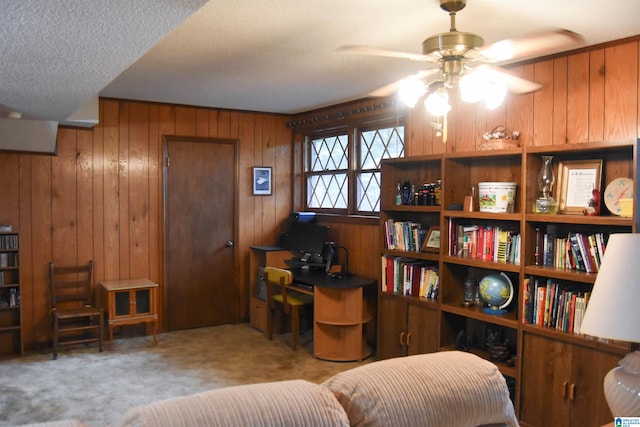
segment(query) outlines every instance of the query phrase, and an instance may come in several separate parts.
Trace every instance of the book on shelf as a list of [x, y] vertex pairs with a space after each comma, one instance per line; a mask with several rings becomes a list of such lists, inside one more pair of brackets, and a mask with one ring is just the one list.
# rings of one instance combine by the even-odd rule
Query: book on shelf
[[520, 263], [520, 235], [517, 231], [497, 226], [492, 226], [473, 224], [457, 224], [450, 218], [449, 225], [449, 255], [465, 258], [479, 259], [485, 261], [516, 263]]
[[600, 263], [605, 251], [606, 243], [608, 239], [608, 234], [599, 232], [590, 234], [579, 232], [570, 232], [566, 233], [566, 237], [560, 236], [555, 231], [549, 232], [536, 227], [536, 246], [534, 258], [535, 265], [544, 266], [583, 271], [589, 273], [597, 273], [600, 267]]
[[17, 250], [18, 248], [18, 235], [16, 234], [6, 234], [4, 235], [0, 235], [0, 250]]
[[383, 255], [381, 265], [383, 269], [383, 284], [381, 290], [388, 293], [401, 294], [411, 296], [419, 296], [432, 299], [436, 297], [439, 283], [438, 268], [426, 262], [406, 257], [400, 257], [388, 255]]
[[551, 328], [559, 331], [576, 334], [580, 332], [580, 325], [586, 309], [591, 292], [590, 290], [586, 290], [579, 285], [558, 282], [551, 279], [546, 279], [537, 278], [527, 278], [524, 282], [523, 323], [532, 324], [543, 327]]
[[387, 249], [414, 252], [419, 252], [426, 237], [429, 227], [413, 221], [397, 221], [389, 219], [384, 222], [385, 246]]

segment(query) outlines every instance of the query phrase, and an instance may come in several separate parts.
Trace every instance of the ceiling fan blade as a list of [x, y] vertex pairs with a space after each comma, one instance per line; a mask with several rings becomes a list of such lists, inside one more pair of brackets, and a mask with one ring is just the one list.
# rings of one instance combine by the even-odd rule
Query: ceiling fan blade
[[343, 52], [363, 55], [387, 57], [405, 59], [414, 61], [433, 62], [434, 59], [427, 55], [413, 53], [401, 51], [390, 50], [360, 45], [343, 45], [336, 50]]
[[368, 93], [368, 96], [379, 97], [385, 97], [390, 96], [396, 93], [404, 82], [412, 80], [424, 80], [426, 85], [432, 83], [426, 79], [429, 78], [434, 81], [438, 79], [439, 69], [431, 69], [429, 70], [424, 70], [404, 78], [391, 83]]
[[499, 76], [499, 77], [507, 86], [508, 91], [515, 94], [521, 94], [533, 92], [541, 88], [544, 85], [523, 78], [516, 75], [508, 71], [501, 68], [495, 67], [485, 66], [490, 68], [492, 72]]
[[564, 50], [577, 47], [584, 43], [584, 39], [581, 35], [565, 29], [557, 29], [526, 36], [503, 40], [483, 47], [476, 50], [475, 54], [480, 56], [484, 62], [501, 62], [518, 59], [541, 56], [558, 52]]

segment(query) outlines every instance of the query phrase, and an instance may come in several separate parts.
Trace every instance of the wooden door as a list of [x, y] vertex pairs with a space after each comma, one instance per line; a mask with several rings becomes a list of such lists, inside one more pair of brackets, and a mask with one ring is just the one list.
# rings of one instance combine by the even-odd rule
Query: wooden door
[[581, 426], [600, 426], [613, 422], [613, 417], [604, 396], [603, 380], [606, 374], [617, 365], [622, 356], [577, 345], [572, 345], [572, 385], [574, 389], [570, 391], [571, 408], [570, 417], [570, 425]]
[[548, 426], [562, 426], [579, 425], [569, 423], [569, 400], [568, 396], [571, 379], [571, 346], [567, 344], [548, 338], [531, 334], [524, 334], [523, 343], [523, 361], [521, 385], [520, 412], [520, 420], [528, 425], [541, 427]]
[[383, 323], [378, 325], [378, 350], [377, 348], [378, 359], [384, 359], [403, 356], [407, 355], [406, 341], [407, 327], [407, 303], [392, 295], [381, 294], [379, 298], [378, 313], [378, 317]]
[[239, 318], [238, 290], [235, 281], [236, 262], [233, 242], [237, 235], [236, 200], [236, 146], [233, 141], [212, 139], [168, 139], [165, 148], [166, 157], [164, 178], [165, 190], [165, 305], [168, 330], [177, 330], [237, 322]]

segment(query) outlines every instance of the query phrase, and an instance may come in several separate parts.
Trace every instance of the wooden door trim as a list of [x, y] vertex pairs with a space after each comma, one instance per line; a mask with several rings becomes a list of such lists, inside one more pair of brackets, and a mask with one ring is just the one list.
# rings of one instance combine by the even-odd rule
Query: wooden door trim
[[[232, 204], [233, 214], [233, 255], [234, 261], [233, 270], [236, 280], [239, 276], [239, 247], [238, 243], [239, 235], [239, 220], [238, 216], [239, 208], [238, 188], [239, 182], [239, 160], [238, 139], [210, 137], [202, 137], [171, 135], [163, 135], [162, 140], [162, 190], [161, 194], [162, 202], [161, 217], [160, 222], [162, 225], [159, 238], [160, 238], [162, 262], [162, 293], [161, 313], [160, 328], [163, 332], [168, 330], [169, 306], [167, 302], [169, 289], [166, 283], [168, 265], [167, 264], [166, 244], [167, 228], [166, 220], [167, 216], [168, 166], [168, 149], [169, 143], [174, 141], [204, 143], [227, 144], [233, 146], [233, 155], [234, 159], [233, 172], [234, 179], [233, 190], [234, 195]], [[240, 317], [241, 304], [238, 297], [236, 311]]]

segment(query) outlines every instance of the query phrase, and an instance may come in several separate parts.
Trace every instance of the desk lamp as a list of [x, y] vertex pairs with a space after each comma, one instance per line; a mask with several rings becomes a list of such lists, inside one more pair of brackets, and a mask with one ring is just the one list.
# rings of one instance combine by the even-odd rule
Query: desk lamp
[[640, 352], [637, 345], [640, 341], [640, 308], [637, 304], [640, 300], [640, 234], [611, 234], [606, 249], [581, 326], [580, 332], [592, 336], [634, 343], [632, 352], [628, 354], [604, 378], [604, 393], [613, 417], [640, 417]]

